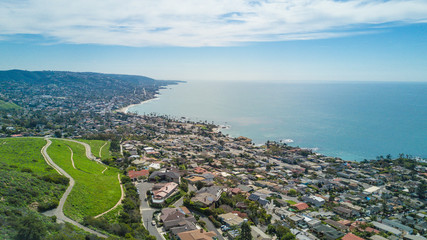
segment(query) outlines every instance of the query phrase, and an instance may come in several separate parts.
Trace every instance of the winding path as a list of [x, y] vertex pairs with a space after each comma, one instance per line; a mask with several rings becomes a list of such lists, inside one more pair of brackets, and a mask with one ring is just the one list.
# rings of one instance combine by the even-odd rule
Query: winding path
[[70, 179], [69, 185], [64, 194], [61, 198], [58, 206], [55, 210], [54, 214], [57, 218], [57, 220], [70, 223], [90, 233], [97, 235], [98, 237], [107, 238], [107, 236], [103, 234], [88, 228], [69, 218], [64, 215], [63, 210], [64, 205], [75, 183], [74, 179], [66, 172], [61, 168], [53, 162], [53, 161], [50, 157], [47, 152], [47, 148], [52, 144], [52, 141], [46, 138], [45, 139], [48, 143], [41, 149], [41, 153], [43, 156], [46, 162], [56, 170], [59, 174], [63, 175], [68, 178]]
[[106, 141], [101, 147], [99, 150], [99, 158], [102, 159], [102, 151], [103, 147], [107, 145], [108, 141]]
[[120, 184], [121, 192], [121, 197], [114, 207], [113, 207], [110, 209], [94, 217], [95, 218], [96, 218], [100, 217], [109, 212], [113, 210], [119, 206], [124, 199], [125, 195], [122, 183], [121, 184], [120, 174], [118, 174], [118, 179]]
[[71, 162], [74, 169], [76, 169], [73, 158], [73, 150], [68, 146], [67, 146], [69, 149], [71, 153]]
[[71, 139], [65, 139], [61, 138], [60, 140], [63, 140], [77, 143], [83, 145], [85, 147], [86, 157], [91, 160], [95, 161], [103, 165], [104, 165], [103, 163], [92, 154], [90, 145], [86, 143]]

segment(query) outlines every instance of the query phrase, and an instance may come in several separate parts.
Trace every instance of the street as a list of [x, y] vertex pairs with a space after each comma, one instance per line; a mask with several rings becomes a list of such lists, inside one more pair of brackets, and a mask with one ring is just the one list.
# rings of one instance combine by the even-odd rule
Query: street
[[144, 182], [142, 183], [138, 183], [136, 186], [139, 192], [140, 200], [141, 200], [140, 207], [142, 218], [143, 223], [146, 229], [149, 231], [150, 235], [152, 235], [156, 237], [156, 239], [165, 239], [163, 235], [161, 234], [155, 225], [154, 227], [151, 223], [153, 214], [157, 209], [155, 209], [151, 208], [146, 200], [147, 196], [146, 197], [146, 192], [152, 188], [153, 184], [148, 182]]
[[[141, 202], [140, 207], [142, 218], [143, 223], [146, 228], [150, 234], [156, 237], [156, 239], [165, 239], [163, 235], [159, 231], [159, 229], [151, 224], [153, 214], [157, 209], [151, 208], [146, 200], [147, 196], [146, 197], [146, 192], [152, 188], [153, 183], [146, 182], [142, 182], [137, 184], [136, 186], [139, 192]], [[216, 233], [219, 240], [224, 240], [222, 234], [206, 216], [201, 216], [200, 219], [206, 222], [206, 227], [208, 230]], [[178, 207], [183, 206], [183, 197], [174, 203], [174, 206]], [[198, 191], [193, 185], [189, 184], [189, 191]]]

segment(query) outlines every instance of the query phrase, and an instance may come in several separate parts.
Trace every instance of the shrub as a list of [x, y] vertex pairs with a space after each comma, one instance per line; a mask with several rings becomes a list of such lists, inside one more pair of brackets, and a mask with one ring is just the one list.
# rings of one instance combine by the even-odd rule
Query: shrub
[[41, 177], [41, 179], [47, 182], [51, 182], [57, 184], [68, 185], [69, 183], [69, 179], [67, 177], [60, 175], [56, 174], [52, 173], [54, 174], [48, 174]]
[[21, 171], [22, 172], [32, 173], [33, 172], [32, 169], [28, 168], [22, 168]]
[[51, 200], [47, 202], [43, 202], [39, 204], [38, 208], [37, 208], [39, 212], [42, 212], [53, 209], [57, 207], [59, 203], [59, 201], [57, 200], [51, 199], [53, 200]]

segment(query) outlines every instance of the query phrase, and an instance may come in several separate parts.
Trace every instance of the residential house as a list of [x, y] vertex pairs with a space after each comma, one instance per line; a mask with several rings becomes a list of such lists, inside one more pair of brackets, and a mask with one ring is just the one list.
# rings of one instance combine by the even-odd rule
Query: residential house
[[257, 227], [252, 225], [251, 227], [251, 231], [252, 239], [255, 240], [270, 240], [273, 238], [262, 231], [262, 230]]
[[266, 189], [261, 189], [257, 191], [252, 193], [248, 198], [248, 199], [252, 201], [256, 201], [260, 203], [263, 206], [267, 205], [270, 201], [266, 198], [272, 195], [272, 192]]
[[184, 207], [180, 207], [182, 208], [166, 208], [162, 210], [160, 218], [163, 223], [165, 230], [170, 231], [175, 235], [179, 233], [193, 230], [197, 229], [195, 225], [196, 220], [192, 214]]
[[344, 234], [338, 231], [333, 228], [327, 226], [323, 224], [316, 224], [312, 229], [312, 230], [319, 238], [327, 240], [335, 240], [340, 238], [345, 235]]
[[306, 196], [302, 197], [302, 199], [304, 202], [311, 203], [309, 204], [316, 206], [314, 207], [319, 207], [323, 205], [324, 203], [325, 205], [325, 200], [323, 198], [316, 196], [312, 195], [310, 196]]
[[343, 240], [364, 240], [366, 239], [357, 236], [351, 233], [349, 233], [345, 235], [342, 239]]
[[402, 224], [400, 222], [392, 220], [384, 219], [383, 218], [382, 223], [387, 225], [398, 229], [402, 231], [404, 231], [410, 234], [414, 233], [412, 228]]
[[309, 207], [306, 203], [302, 202], [298, 203], [291, 206], [299, 211], [303, 211], [309, 208]]
[[198, 229], [196, 230], [189, 231], [185, 232], [182, 232], [178, 234], [178, 239], [181, 240], [212, 240], [216, 239], [215, 237], [217, 236], [216, 233], [212, 232], [207, 232], [202, 229]]
[[178, 184], [174, 182], [171, 182], [167, 183], [161, 188], [160, 189], [153, 192], [153, 197], [152, 199], [153, 203], [161, 204], [170, 196], [177, 190], [178, 186]]
[[180, 183], [180, 174], [176, 172], [168, 171], [164, 172], [160, 171], [154, 171], [149, 177], [149, 181], [155, 182], [153, 181], [168, 182], [174, 182], [178, 184]]
[[352, 217], [353, 216], [352, 214], [352, 210], [348, 209], [349, 208], [339, 207], [334, 207], [333, 210], [334, 212], [343, 217], [348, 218]]
[[239, 214], [231, 213], [225, 213], [227, 214], [222, 214], [218, 215], [218, 216], [222, 222], [226, 225], [230, 227], [233, 226], [237, 226], [241, 225], [244, 221], [245, 220], [237, 215]]
[[384, 224], [374, 221], [372, 222], [371, 222], [375, 228], [381, 231], [392, 234], [396, 236], [399, 236], [403, 233], [397, 229]]
[[129, 179], [130, 177], [132, 181], [134, 181], [138, 179], [138, 177], [144, 177], [142, 176], [148, 177], [149, 173], [149, 171], [148, 170], [144, 170], [136, 171], [132, 170], [128, 172]]
[[195, 196], [191, 199], [191, 201], [196, 202], [198, 202], [205, 206], [211, 206], [214, 202], [218, 201], [221, 196], [222, 192], [224, 192], [224, 190], [222, 187], [216, 186], [212, 186], [210, 187], [204, 187], [198, 191], [197, 191]]

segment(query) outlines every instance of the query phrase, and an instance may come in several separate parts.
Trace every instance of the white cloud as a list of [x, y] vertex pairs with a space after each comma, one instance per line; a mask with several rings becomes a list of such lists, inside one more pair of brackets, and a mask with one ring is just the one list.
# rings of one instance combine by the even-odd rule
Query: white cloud
[[0, 5], [0, 35], [12, 37], [18, 34], [35, 34], [64, 43], [83, 44], [96, 44], [138, 46], [221, 46], [236, 45], [247, 42], [328, 38], [377, 30], [378, 25], [394, 23], [405, 24], [427, 22], [427, 0], [343, 0], [339, 1], [327, 0], [262, 0], [258, 1], [236, 0], [127, 0], [53, 0], [1, 0]]

